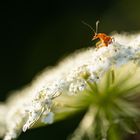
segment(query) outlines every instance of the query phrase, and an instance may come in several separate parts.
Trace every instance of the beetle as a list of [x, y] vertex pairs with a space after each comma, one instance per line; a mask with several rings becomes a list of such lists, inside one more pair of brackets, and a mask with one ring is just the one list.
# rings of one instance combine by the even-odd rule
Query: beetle
[[89, 27], [94, 33], [94, 35], [92, 39], [93, 40], [99, 39], [99, 40], [96, 44], [96, 46], [97, 48], [106, 47], [113, 42], [113, 38], [112, 37], [107, 35], [104, 33], [98, 33], [98, 31], [99, 21], [96, 22], [96, 31], [88, 24], [87, 23], [83, 21], [83, 23]]

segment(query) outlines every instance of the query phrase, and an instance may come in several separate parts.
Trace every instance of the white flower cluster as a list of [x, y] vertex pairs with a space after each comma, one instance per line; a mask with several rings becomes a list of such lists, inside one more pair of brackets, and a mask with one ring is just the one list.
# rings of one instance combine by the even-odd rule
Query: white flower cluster
[[97, 48], [92, 47], [88, 48], [78, 51], [71, 55], [61, 62], [56, 67], [47, 69], [39, 76], [29, 85], [21, 90], [17, 91], [12, 95], [8, 98], [7, 102], [0, 107], [0, 136], [4, 136], [4, 140], [10, 140], [15, 138], [21, 133], [19, 132], [25, 131], [30, 128], [38, 121], [49, 124], [53, 123], [54, 119], [55, 112], [52, 107], [53, 103], [53, 99], [61, 95], [61, 93], [68, 93], [69, 95], [73, 95], [81, 91], [85, 90], [87, 86], [87, 82], [97, 82], [108, 69], [113, 65], [120, 66], [129, 62], [132, 61], [135, 63], [140, 63], [140, 35], [139, 34], [130, 36], [123, 35], [125, 36], [119, 35], [114, 35], [115, 41], [107, 47]]

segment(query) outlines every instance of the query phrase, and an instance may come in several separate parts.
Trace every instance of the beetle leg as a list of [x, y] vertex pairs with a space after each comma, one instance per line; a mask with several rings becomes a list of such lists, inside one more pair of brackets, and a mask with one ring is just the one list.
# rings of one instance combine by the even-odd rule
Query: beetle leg
[[98, 41], [96, 44], [97, 49], [98, 48], [102, 47], [102, 41]]

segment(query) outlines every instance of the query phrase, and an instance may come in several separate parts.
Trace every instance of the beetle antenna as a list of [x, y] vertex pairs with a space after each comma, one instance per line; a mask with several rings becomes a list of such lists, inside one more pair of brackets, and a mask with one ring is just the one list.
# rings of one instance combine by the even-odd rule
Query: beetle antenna
[[[82, 21], [82, 23], [90, 28], [94, 33], [95, 35], [97, 32], [96, 33], [92, 26], [87, 23], [84, 21]], [[96, 26], [96, 28], [97, 28], [97, 27]]]
[[96, 33], [98, 33], [99, 21], [100, 20], [96, 21]]

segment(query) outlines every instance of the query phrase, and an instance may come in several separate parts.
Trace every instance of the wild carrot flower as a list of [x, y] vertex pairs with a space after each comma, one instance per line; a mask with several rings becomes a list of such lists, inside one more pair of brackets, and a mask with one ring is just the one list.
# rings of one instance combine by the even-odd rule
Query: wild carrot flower
[[140, 91], [140, 34], [132, 35], [119, 35], [114, 35], [115, 41], [107, 47], [97, 48], [91, 47], [80, 50], [69, 56], [53, 68], [47, 68], [44, 72], [34, 79], [32, 83], [28, 85], [21, 90], [14, 92], [7, 100], [7, 101], [0, 106], [0, 136], [4, 136], [4, 140], [9, 140], [17, 138], [20, 133], [34, 127], [38, 127], [47, 124], [51, 124], [56, 121], [63, 119], [82, 110], [86, 110], [86, 112], [78, 127], [70, 138], [73, 140], [81, 140], [87, 138], [93, 140], [93, 139], [100, 140], [119, 140], [127, 133], [135, 133], [139, 126], [140, 116], [140, 105], [139, 101]]

